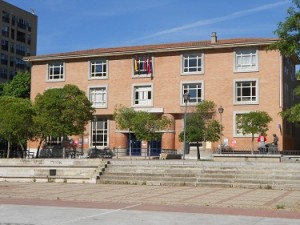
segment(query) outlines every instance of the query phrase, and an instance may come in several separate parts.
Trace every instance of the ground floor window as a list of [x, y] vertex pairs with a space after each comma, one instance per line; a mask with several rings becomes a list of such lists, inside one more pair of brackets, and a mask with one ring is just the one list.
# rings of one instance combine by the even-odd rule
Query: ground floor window
[[92, 139], [91, 144], [94, 148], [94, 146], [99, 147], [107, 147], [108, 145], [108, 120], [107, 118], [97, 117], [93, 120], [91, 128]]

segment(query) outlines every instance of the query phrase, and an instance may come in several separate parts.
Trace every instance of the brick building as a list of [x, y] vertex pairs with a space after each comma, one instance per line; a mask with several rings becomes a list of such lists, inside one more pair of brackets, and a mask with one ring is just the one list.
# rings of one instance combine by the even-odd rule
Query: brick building
[[[194, 106], [204, 100], [212, 100], [219, 106], [223, 106], [222, 120], [223, 130], [222, 141], [237, 148], [249, 148], [251, 144], [251, 137], [243, 135], [236, 127], [236, 118], [241, 114], [256, 110], [267, 111], [272, 118], [267, 135], [268, 142], [272, 142], [272, 134], [276, 133], [279, 138], [279, 149], [300, 149], [299, 130], [293, 125], [283, 121], [278, 114], [285, 108], [294, 104], [295, 99], [292, 92], [298, 83], [295, 77], [295, 65], [299, 63], [299, 58], [285, 58], [277, 51], [266, 51], [265, 47], [277, 40], [270, 38], [251, 38], [218, 40], [215, 32], [209, 41], [204, 41], [110, 48], [105, 48], [36, 56], [27, 58], [32, 64], [32, 77], [31, 98], [49, 88], [62, 87], [66, 84], [74, 84], [84, 90], [96, 109], [97, 126], [92, 126], [95, 122], [88, 125], [83, 135], [75, 138], [85, 150], [92, 146], [115, 148], [125, 151], [128, 145], [128, 131], [117, 130], [113, 115], [116, 105], [122, 105], [136, 109], [165, 115], [174, 121], [173, 126], [163, 134], [161, 142], [153, 143], [153, 148], [162, 149], [176, 149], [180, 152], [183, 148], [183, 144], [179, 140], [178, 135], [183, 129], [183, 122], [185, 106], [183, 94], [188, 91], [191, 97], [187, 104], [187, 111], [190, 112]], [[134, 154], [141, 154], [144, 143], [134, 139], [132, 134]], [[218, 143], [206, 143], [208, 148], [215, 148]], [[97, 137], [96, 144], [93, 139], [95, 132]], [[30, 148], [36, 148], [32, 142]], [[215, 119], [220, 119], [218, 112]]]
[[30, 71], [30, 66], [23, 59], [24, 56], [31, 56], [36, 55], [37, 35], [37, 16], [32, 13], [28, 12], [10, 4], [0, 0], [0, 28], [1, 32], [0, 34], [1, 44], [0, 55], [1, 59], [0, 64], [0, 82], [4, 82], [12, 79], [18, 71]]

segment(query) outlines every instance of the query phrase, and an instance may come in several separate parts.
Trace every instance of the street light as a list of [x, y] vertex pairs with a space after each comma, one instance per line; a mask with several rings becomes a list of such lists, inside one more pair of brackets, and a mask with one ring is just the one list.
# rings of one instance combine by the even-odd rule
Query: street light
[[96, 135], [96, 130], [97, 116], [93, 116], [93, 121], [94, 135], [93, 134], [94, 139], [93, 137], [95, 152], [96, 150], [96, 138], [97, 140]]
[[187, 104], [190, 98], [190, 96], [188, 92], [187, 92], [183, 94], [183, 98], [185, 103], [184, 121], [184, 138], [183, 142], [184, 146], [183, 159], [185, 159], [186, 147], [186, 120], [187, 108]]
[[218, 111], [220, 114], [220, 126], [221, 124], [220, 133], [220, 148], [222, 152], [222, 143], [223, 145], [222, 140], [222, 114], [224, 111], [224, 109], [221, 105], [218, 109]]

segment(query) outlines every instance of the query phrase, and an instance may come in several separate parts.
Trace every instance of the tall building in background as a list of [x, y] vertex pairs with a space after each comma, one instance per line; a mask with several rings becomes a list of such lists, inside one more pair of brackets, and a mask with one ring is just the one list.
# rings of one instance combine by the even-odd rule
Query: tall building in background
[[29, 71], [30, 67], [29, 64], [23, 61], [23, 57], [28, 56], [32, 56], [36, 55], [37, 37], [37, 16], [30, 12], [28, 12], [10, 4], [0, 0], [0, 36], [1, 42], [0, 55], [1, 59], [0, 64], [0, 82], [4, 82], [12, 79], [18, 71]]

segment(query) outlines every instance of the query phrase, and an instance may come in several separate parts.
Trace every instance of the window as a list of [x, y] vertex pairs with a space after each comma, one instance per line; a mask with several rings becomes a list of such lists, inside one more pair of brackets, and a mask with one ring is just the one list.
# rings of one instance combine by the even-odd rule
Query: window
[[107, 87], [94, 87], [89, 89], [89, 98], [92, 103], [93, 107], [98, 108], [103, 108], [107, 107]]
[[182, 85], [181, 100], [181, 104], [185, 104], [185, 102], [183, 98], [183, 95], [186, 93], [190, 94], [188, 95], [190, 96], [187, 104], [192, 105], [200, 103], [203, 99], [203, 81], [199, 82], [198, 80], [198, 82], [184, 83]]
[[139, 86], [134, 86], [133, 89], [133, 105], [136, 106], [152, 106], [152, 85], [141, 85]]
[[235, 51], [235, 71], [240, 72], [257, 71], [258, 69], [258, 61], [257, 50], [253, 49], [250, 49], [246, 50], [241, 50]]
[[236, 80], [234, 81], [235, 93], [234, 92], [235, 100], [234, 104], [258, 104], [258, 82], [256, 79], [253, 79], [249, 80]]
[[55, 146], [64, 144], [63, 143], [63, 137], [57, 137], [47, 136], [46, 139], [46, 145], [51, 146]]
[[5, 51], [8, 51], [8, 41], [6, 40], [1, 40], [1, 49]]
[[48, 64], [48, 81], [60, 81], [64, 80], [64, 63], [62, 62], [53, 62], [55, 63]]
[[149, 56], [136, 56], [133, 60], [134, 76], [152, 76], [153, 74], [153, 58]]
[[182, 70], [183, 74], [188, 74], [195, 73], [200, 74], [198, 73], [203, 73], [203, 53], [195, 53], [193, 54], [184, 54], [182, 57]]
[[109, 146], [108, 145], [108, 120], [107, 118], [103, 118], [97, 117], [97, 118], [94, 122], [93, 120], [91, 128], [92, 130], [91, 132], [92, 136], [92, 146], [105, 147]]
[[107, 60], [92, 60], [94, 61], [90, 61], [90, 70], [89, 77], [90, 79], [94, 79], [107, 78]]
[[239, 118], [244, 114], [249, 112], [246, 111], [242, 111], [244, 112], [234, 112], [234, 119], [233, 117], [234, 124], [234, 136], [237, 137], [250, 137], [253, 135], [249, 134], [243, 134], [243, 133], [242, 129], [240, 129], [238, 128], [239, 124]]

